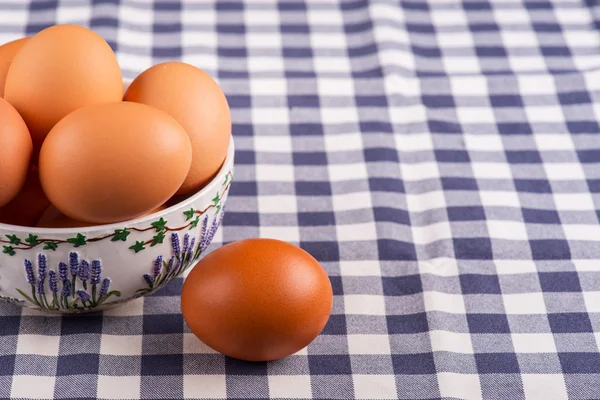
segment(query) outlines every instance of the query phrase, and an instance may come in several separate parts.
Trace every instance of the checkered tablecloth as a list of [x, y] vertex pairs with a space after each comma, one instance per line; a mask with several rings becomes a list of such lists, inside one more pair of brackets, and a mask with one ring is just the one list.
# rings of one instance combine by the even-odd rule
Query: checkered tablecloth
[[228, 202], [228, 214], [212, 248], [231, 241], [255, 236], [279, 238], [302, 246], [319, 260], [330, 276], [334, 291], [334, 311], [323, 333], [304, 351], [277, 362], [248, 364], [214, 353], [193, 336], [183, 322], [179, 306], [181, 277], [157, 294], [101, 314], [71, 318], [55, 317], [0, 304], [0, 398], [191, 399], [195, 398], [436, 399], [600, 399], [600, 55], [600, 8], [595, 0], [504, 0], [482, 1], [459, 0], [289, 1], [162, 1], [122, 0], [0, 1], [0, 41], [7, 41], [61, 22], [90, 26], [114, 47], [128, 81], [156, 62], [179, 59], [203, 68], [219, 81], [231, 104], [237, 150], [235, 178]]

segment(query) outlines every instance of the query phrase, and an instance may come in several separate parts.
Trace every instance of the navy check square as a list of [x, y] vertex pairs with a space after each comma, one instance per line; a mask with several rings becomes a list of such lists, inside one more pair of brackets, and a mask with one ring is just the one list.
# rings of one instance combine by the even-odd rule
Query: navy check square
[[178, 304], [183, 278], [179, 278], [158, 293], [104, 313], [73, 318], [50, 316], [0, 303], [0, 399], [244, 399], [249, 398], [340, 399], [599, 399], [600, 395], [600, 146], [600, 8], [596, 1], [413, 0], [271, 1], [250, 0], [206, 1], [0, 1], [0, 44], [60, 23], [87, 25], [103, 36], [116, 52], [127, 83], [150, 65], [177, 59], [201, 67], [218, 81], [230, 101], [236, 146], [236, 175], [228, 201], [229, 212], [211, 248], [250, 236], [274, 237], [297, 244], [317, 258], [329, 274], [334, 291], [334, 310], [322, 334], [310, 346], [282, 360], [266, 363], [247, 363], [220, 355], [196, 339], [185, 325]]

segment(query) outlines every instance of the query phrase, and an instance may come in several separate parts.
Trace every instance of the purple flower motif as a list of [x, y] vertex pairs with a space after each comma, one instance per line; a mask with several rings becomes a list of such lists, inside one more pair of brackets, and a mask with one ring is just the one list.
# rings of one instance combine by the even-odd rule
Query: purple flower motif
[[173, 250], [176, 257], [178, 257], [180, 254], [181, 253], [180, 248], [180, 242], [179, 235], [176, 233], [172, 233], [171, 237], [172, 245]]
[[24, 260], [24, 265], [26, 273], [27, 280], [29, 284], [34, 285], [36, 282], [36, 280], [31, 261], [27, 260]]
[[149, 286], [153, 286], [154, 282], [154, 278], [148, 274], [144, 274], [143, 277], [143, 278]]
[[45, 281], [39, 280], [38, 279], [37, 286], [37, 293], [42, 295], [45, 294]]
[[109, 278], [105, 278], [102, 282], [102, 284], [99, 293], [99, 297], [105, 296], [108, 292], [108, 291], [111, 281]]
[[66, 297], [70, 296], [72, 293], [72, 284], [70, 280], [67, 280], [63, 281], [63, 286], [61, 294], [61, 296]]
[[68, 279], [68, 268], [67, 264], [63, 262], [59, 262], [58, 266], [59, 276], [59, 280], [64, 281]]
[[189, 244], [190, 236], [187, 232], [184, 236], [183, 244], [183, 248], [182, 252], [184, 256], [186, 255], [189, 248]]
[[174, 264], [175, 258], [176, 257], [172, 256], [169, 261], [167, 267], [167, 274], [170, 274], [172, 272]]
[[39, 255], [38, 253], [38, 277], [41, 282], [45, 281], [47, 274], [47, 260], [45, 255], [40, 253]]
[[48, 273], [49, 279], [49, 287], [51, 292], [53, 293], [57, 293], [58, 291], [58, 280], [56, 272], [54, 270], [50, 270]]
[[88, 292], [84, 290], [80, 290], [76, 292], [78, 293], [77, 294], [83, 303], [90, 301], [90, 296]]
[[207, 236], [208, 230], [208, 215], [205, 215], [204, 219], [203, 220], [201, 232], [200, 237], [200, 247], [201, 251], [204, 251], [208, 245], [207, 241], [208, 235]]
[[207, 247], [212, 241], [219, 226], [220, 220], [219, 216], [215, 215], [213, 219], [207, 240]]
[[194, 236], [191, 241], [189, 249], [187, 255], [189, 258], [193, 257], [195, 242], [196, 242], [196, 238]]
[[83, 282], [87, 281], [90, 277], [90, 266], [88, 261], [84, 260], [82, 260], [80, 266], [79, 273], [79, 277]]
[[72, 252], [69, 254], [69, 258], [70, 272], [73, 277], [77, 276], [79, 272], [79, 258], [77, 253], [76, 252]]
[[92, 261], [91, 270], [91, 277], [90, 282], [92, 285], [96, 285], [100, 283], [101, 281], [102, 268], [101, 263], [99, 260], [94, 260]]
[[153, 270], [153, 277], [156, 278], [160, 273], [162, 269], [163, 263], [163, 256], [161, 255], [156, 258]]

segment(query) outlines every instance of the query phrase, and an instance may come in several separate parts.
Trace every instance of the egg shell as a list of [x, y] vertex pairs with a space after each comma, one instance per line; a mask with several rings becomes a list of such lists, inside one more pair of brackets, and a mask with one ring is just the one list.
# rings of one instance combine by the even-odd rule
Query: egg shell
[[181, 124], [191, 139], [193, 156], [190, 171], [177, 194], [183, 194], [195, 192], [212, 180], [224, 162], [231, 137], [231, 118], [229, 106], [226, 97], [218, 85], [207, 73], [192, 65], [180, 62], [166, 62], [151, 67], [135, 78], [126, 91], [124, 100], [147, 104], [167, 112]]
[[5, 100], [0, 97], [0, 207], [5, 206], [17, 195], [24, 185], [30, 167], [29, 166], [32, 153], [32, 141], [29, 132], [25, 123], [17, 111]]
[[46, 209], [50, 206], [50, 202], [44, 193], [41, 186], [37, 167], [32, 167], [29, 171], [23, 188], [11, 202], [0, 209], [0, 222], [8, 224], [30, 227], [33, 227]]
[[[64, 228], [85, 227], [94, 226], [95, 224], [75, 220], [68, 217], [60, 212], [55, 206], [52, 205], [46, 209], [46, 211], [42, 215], [36, 225], [37, 227], [52, 228]], [[147, 214], [146, 215], [161, 211], [167, 207], [165, 205], [161, 205], [161, 206]]]
[[19, 39], [6, 43], [0, 47], [0, 97], [3, 97], [6, 78], [10, 64], [17, 53], [21, 48], [29, 39], [28, 37]]
[[22, 47], [13, 59], [7, 74], [4, 96], [20, 113], [28, 126], [32, 136], [36, 156], [46, 135], [58, 121], [71, 112], [86, 105], [117, 101], [121, 100], [123, 93], [122, 74], [115, 55], [109, 45], [102, 37], [90, 30], [80, 26], [67, 24], [49, 27], [32, 36]]
[[278, 359], [294, 353], [305, 347], [316, 338], [325, 326], [331, 313], [333, 296], [331, 283], [325, 271], [309, 253], [289, 243], [271, 239], [247, 239], [228, 244], [208, 254], [193, 269], [184, 282], [181, 298], [181, 309], [187, 325], [198, 338], [213, 349], [231, 357], [248, 361], [265, 361]]
[[60, 121], [48, 135], [41, 149], [39, 162], [41, 183], [47, 196], [62, 213], [75, 220], [97, 224], [104, 224], [128, 220], [147, 213], [163, 204], [177, 191], [188, 172], [191, 162], [191, 147], [189, 139], [182, 126], [166, 113], [146, 105], [127, 102], [116, 102], [89, 106], [76, 110]]

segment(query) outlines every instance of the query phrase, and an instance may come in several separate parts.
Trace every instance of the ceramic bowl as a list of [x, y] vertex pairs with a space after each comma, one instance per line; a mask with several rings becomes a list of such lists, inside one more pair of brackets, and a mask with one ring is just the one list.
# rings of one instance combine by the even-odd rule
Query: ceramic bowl
[[111, 308], [156, 291], [194, 265], [211, 242], [223, 218], [224, 208], [233, 174], [234, 146], [232, 139], [224, 164], [216, 177], [208, 185], [192, 196], [162, 211], [123, 223], [81, 228], [32, 228], [0, 224], [0, 299], [20, 305], [55, 313], [84, 313]]

